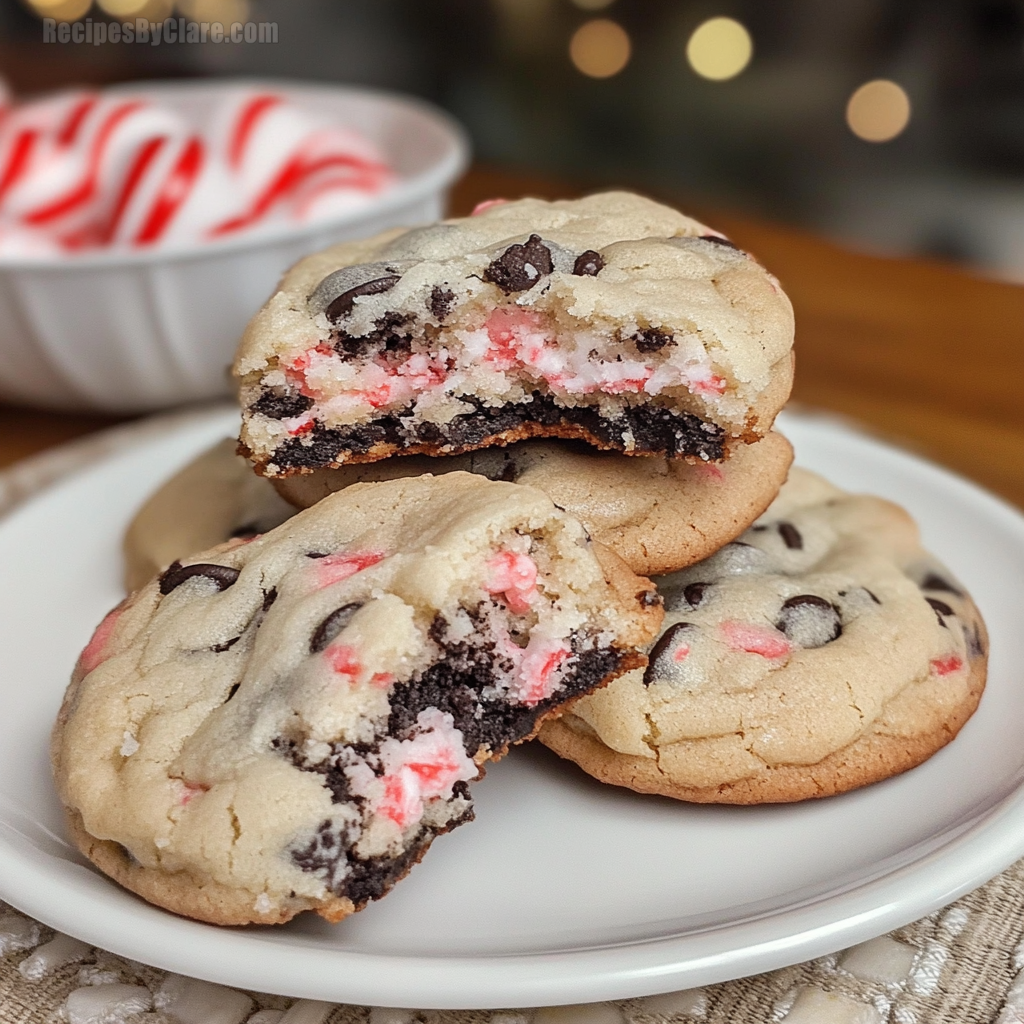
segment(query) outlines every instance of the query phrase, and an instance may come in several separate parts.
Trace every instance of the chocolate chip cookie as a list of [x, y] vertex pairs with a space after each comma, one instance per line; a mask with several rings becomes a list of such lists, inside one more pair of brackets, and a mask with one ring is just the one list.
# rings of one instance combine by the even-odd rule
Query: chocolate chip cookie
[[751, 803], [791, 801], [843, 792], [911, 769], [953, 739], [978, 705], [986, 679], [987, 635], [981, 616], [962, 585], [920, 546], [917, 528], [904, 510], [880, 498], [846, 494], [808, 471], [795, 469], [776, 501], [751, 529], [707, 560], [656, 581], [667, 608], [663, 632], [649, 652], [649, 667], [625, 675], [541, 730], [541, 741], [604, 782], [696, 802]]
[[462, 473], [352, 486], [257, 538], [239, 539], [174, 564], [108, 615], [81, 655], [54, 730], [51, 758], [73, 840], [93, 862], [123, 885], [164, 908], [216, 924], [279, 923], [307, 909], [335, 922], [382, 895], [421, 857], [432, 839], [473, 817], [469, 787], [486, 763], [535, 733], [543, 719], [646, 659], [639, 650], [655, 636], [663, 611], [650, 581], [637, 576], [536, 489]]
[[609, 193], [573, 201], [547, 202], [530, 199], [491, 205], [478, 215], [337, 246], [298, 262], [246, 330], [235, 364], [243, 410], [242, 442], [262, 475], [284, 476], [402, 453], [454, 454], [534, 436], [578, 438], [602, 449], [718, 462], [739, 444], [763, 437], [788, 396], [792, 379], [793, 316], [790, 303], [776, 281], [753, 259], [712, 230], [673, 210], [633, 194]]

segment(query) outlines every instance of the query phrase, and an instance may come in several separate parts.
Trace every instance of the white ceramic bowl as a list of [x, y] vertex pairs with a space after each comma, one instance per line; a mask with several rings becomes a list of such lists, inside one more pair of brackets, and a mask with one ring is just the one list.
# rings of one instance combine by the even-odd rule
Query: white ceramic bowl
[[399, 176], [399, 183], [364, 206], [335, 218], [251, 238], [242, 237], [180, 249], [127, 254], [96, 252], [65, 260], [0, 261], [0, 400], [67, 410], [101, 410], [125, 413], [151, 410], [226, 394], [230, 390], [228, 367], [247, 321], [272, 292], [281, 273], [301, 256], [341, 240], [368, 236], [391, 226], [429, 222], [441, 216], [448, 188], [467, 164], [468, 146], [463, 130], [443, 112], [416, 99], [350, 87], [235, 80], [223, 83], [148, 83], [118, 89], [184, 109], [207, 103], [225, 87], [243, 85], [274, 90], [310, 110], [328, 113], [375, 141]]

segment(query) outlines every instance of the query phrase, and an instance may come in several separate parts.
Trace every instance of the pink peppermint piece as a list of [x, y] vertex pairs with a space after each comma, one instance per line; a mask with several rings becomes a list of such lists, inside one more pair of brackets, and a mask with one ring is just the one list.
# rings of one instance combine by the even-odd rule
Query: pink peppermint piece
[[183, 780], [178, 780], [181, 790], [177, 802], [179, 806], [186, 806], [190, 801], [208, 791], [210, 787], [200, 783], [190, 783]]
[[673, 660], [678, 663], [683, 661], [688, 657], [691, 652], [690, 646], [682, 642], [676, 649], [673, 654]]
[[106, 659], [105, 647], [123, 610], [120, 605], [106, 615], [94, 632], [88, 643], [81, 653], [79, 659], [79, 664], [84, 674], [90, 673]]
[[518, 670], [514, 695], [520, 702], [529, 706], [533, 706], [550, 696], [559, 686], [559, 669], [571, 654], [571, 649], [563, 640], [536, 636], [530, 638]]
[[702, 463], [694, 467], [695, 473], [708, 479], [714, 480], [719, 482], [724, 481], [725, 475], [722, 469], [718, 466], [712, 463]]
[[[484, 325], [491, 345], [483, 359], [498, 370], [512, 369], [520, 362], [541, 368], [548, 335], [545, 329], [543, 317], [536, 313], [518, 308], [498, 307], [490, 315]], [[552, 372], [557, 372], [557, 366], [546, 367]]]
[[960, 670], [963, 666], [963, 661], [957, 654], [953, 653], [942, 658], [934, 659], [930, 662], [931, 669], [938, 676], [945, 676]]
[[308, 432], [314, 428], [314, 417], [308, 410], [297, 416], [283, 419], [282, 422], [290, 436], [299, 436]]
[[391, 820], [403, 830], [422, 818], [424, 801], [439, 797], [450, 798], [455, 783], [475, 778], [479, 769], [466, 754], [461, 731], [455, 728], [452, 716], [429, 707], [418, 715], [417, 722], [420, 731], [410, 739], [403, 740], [387, 739], [381, 747], [381, 754], [385, 769], [384, 794], [376, 809], [377, 813]]
[[402, 830], [419, 821], [423, 813], [423, 802], [417, 777], [409, 768], [402, 767], [396, 773], [384, 777], [384, 795], [376, 809], [378, 814], [392, 821]]
[[536, 583], [538, 573], [536, 563], [527, 555], [502, 549], [486, 563], [488, 575], [483, 587], [488, 593], [501, 595], [509, 609], [516, 614], [526, 614], [538, 593]]
[[510, 201], [501, 197], [482, 201], [475, 205], [470, 216], [475, 216], [480, 214], [493, 207], [505, 204]]
[[756, 625], [736, 620], [729, 620], [720, 624], [719, 631], [722, 638], [731, 649], [759, 655], [768, 659], [775, 659], [784, 657], [791, 653], [792, 647], [785, 635], [773, 627]]
[[342, 581], [380, 562], [385, 556], [384, 552], [376, 551], [361, 552], [341, 551], [316, 559], [314, 571], [316, 575], [317, 590]]
[[326, 648], [324, 655], [334, 672], [341, 675], [345, 675], [354, 679], [361, 671], [362, 667], [355, 649], [349, 645], [341, 644], [335, 644]]

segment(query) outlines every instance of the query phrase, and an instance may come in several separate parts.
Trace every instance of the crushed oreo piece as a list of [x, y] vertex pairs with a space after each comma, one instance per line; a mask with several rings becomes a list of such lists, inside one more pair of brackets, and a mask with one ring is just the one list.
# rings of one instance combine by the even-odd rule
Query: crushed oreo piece
[[355, 336], [339, 330], [333, 334], [333, 346], [336, 352], [344, 358], [376, 354], [380, 352], [409, 353], [412, 347], [412, 334], [408, 329], [415, 319], [411, 315], [394, 312], [388, 312], [374, 322], [374, 329], [365, 335]]
[[250, 411], [278, 420], [295, 417], [308, 410], [314, 404], [312, 399], [304, 395], [288, 392], [282, 389], [273, 388], [264, 391], [262, 395], [250, 406]]
[[214, 582], [219, 590], [223, 591], [235, 583], [240, 574], [240, 570], [227, 566], [209, 563], [199, 563], [183, 566], [180, 561], [174, 561], [160, 577], [159, 584], [160, 593], [165, 596], [189, 579], [196, 577], [208, 578]]
[[638, 351], [645, 354], [658, 351], [667, 346], [674, 346], [676, 343], [671, 332], [666, 332], [653, 328], [646, 328], [634, 335], [632, 339]]
[[533, 233], [525, 243], [516, 243], [510, 246], [498, 257], [489, 264], [483, 275], [484, 280], [495, 284], [506, 294], [527, 290], [532, 287], [541, 277], [549, 275], [553, 270], [553, 263], [550, 249], [543, 243], [539, 235]]
[[432, 289], [428, 305], [430, 312], [440, 323], [445, 319], [455, 302], [456, 296], [451, 290], [435, 285]]

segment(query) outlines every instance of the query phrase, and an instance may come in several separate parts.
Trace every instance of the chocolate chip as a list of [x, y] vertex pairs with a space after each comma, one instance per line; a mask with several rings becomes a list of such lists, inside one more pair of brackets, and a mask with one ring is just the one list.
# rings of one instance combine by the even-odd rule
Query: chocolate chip
[[203, 577], [212, 580], [220, 591], [227, 589], [237, 580], [240, 574], [240, 570], [228, 566], [206, 563], [200, 563], [184, 566], [179, 561], [175, 561], [160, 577], [159, 588], [161, 594], [165, 596], [192, 577]]
[[667, 346], [676, 344], [672, 334], [653, 328], [646, 328], [634, 335], [632, 339], [638, 351], [645, 354], [658, 351]]
[[985, 653], [985, 647], [980, 624], [974, 623], [973, 628], [966, 631], [969, 652], [972, 657], [982, 657]]
[[577, 257], [573, 266], [572, 274], [576, 276], [597, 276], [605, 265], [605, 261], [601, 254], [593, 250], [586, 250]]
[[336, 323], [348, 316], [353, 310], [355, 301], [358, 297], [369, 296], [385, 293], [393, 288], [400, 279], [400, 275], [387, 275], [356, 286], [344, 292], [331, 302], [324, 310], [329, 322]]
[[843, 633], [839, 611], [832, 603], [816, 595], [802, 594], [793, 597], [784, 602], [776, 627], [786, 635], [792, 642], [803, 648], [818, 648], [838, 638]]
[[278, 594], [276, 588], [272, 588], [265, 593], [262, 605], [262, 611], [265, 612], [273, 605], [277, 598]]
[[798, 530], [792, 523], [786, 522], [780, 522], [777, 526], [778, 531], [788, 549], [799, 550], [803, 548], [803, 540], [802, 536]]
[[637, 598], [642, 607], [652, 607], [659, 606], [664, 604], [664, 600], [660, 594], [654, 590], [645, 590], [637, 593]]
[[495, 284], [506, 294], [530, 289], [542, 276], [550, 274], [553, 269], [551, 251], [543, 243], [539, 235], [531, 234], [526, 243], [517, 243], [508, 247], [503, 254], [490, 263], [483, 275], [484, 280]]
[[675, 656], [678, 648], [684, 641], [685, 634], [698, 628], [693, 623], [679, 622], [674, 624], [663, 633], [649, 653], [649, 663], [644, 673], [643, 681], [646, 687], [657, 681], [670, 681], [679, 676], [680, 663]]
[[963, 596], [962, 591], [956, 587], [943, 577], [933, 572], [929, 572], [921, 582], [919, 586], [923, 590], [931, 590], [950, 593], [959, 596]]
[[224, 703], [226, 703], [232, 699], [237, 692], [240, 686], [240, 683], [234, 683], [231, 687], [229, 691], [228, 695], [225, 699]]
[[955, 615], [954, 609], [944, 602], [935, 598], [929, 597], [925, 597], [926, 601], [935, 612], [940, 626], [947, 628], [943, 616], [951, 616]]
[[709, 235], [711, 234], [699, 236], [702, 240], [739, 251], [739, 247], [729, 239], [716, 235]]
[[314, 403], [311, 398], [300, 394], [288, 392], [282, 389], [268, 389], [250, 407], [250, 411], [260, 414], [272, 419], [282, 419], [297, 416], [311, 408]]
[[362, 607], [362, 603], [349, 603], [338, 608], [328, 615], [320, 624], [314, 632], [310, 641], [310, 654], [316, 654], [322, 652], [338, 635], [349, 623], [356, 612]]
[[699, 607], [703, 600], [706, 590], [712, 585], [707, 583], [698, 582], [687, 585], [683, 591], [683, 595], [688, 604], [693, 608]]
[[428, 305], [430, 312], [439, 322], [443, 321], [450, 311], [455, 302], [456, 295], [451, 290], [435, 285], [432, 289]]

